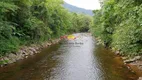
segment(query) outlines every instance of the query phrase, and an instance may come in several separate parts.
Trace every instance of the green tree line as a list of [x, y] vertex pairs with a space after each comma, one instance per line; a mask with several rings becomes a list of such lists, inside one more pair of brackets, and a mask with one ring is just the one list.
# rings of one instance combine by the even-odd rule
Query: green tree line
[[91, 25], [92, 21], [92, 19], [91, 17], [87, 15], [81, 14], [72, 13], [65, 9], [62, 5], [64, 2], [61, 0], [0, 0], [0, 55], [4, 55], [7, 53], [14, 52], [19, 49], [20, 46], [23, 45], [31, 44], [46, 41], [52, 38], [59, 37], [68, 33], [79, 32], [83, 31], [87, 31]]
[[128, 55], [132, 56], [134, 55], [138, 55], [142, 54], [142, 0], [103, 0], [102, 7], [100, 10], [94, 10], [94, 14], [95, 13], [93, 24], [95, 25], [92, 27], [92, 31], [95, 36], [102, 40], [103, 43], [107, 46], [111, 47], [113, 50], [118, 51], [123, 55]]

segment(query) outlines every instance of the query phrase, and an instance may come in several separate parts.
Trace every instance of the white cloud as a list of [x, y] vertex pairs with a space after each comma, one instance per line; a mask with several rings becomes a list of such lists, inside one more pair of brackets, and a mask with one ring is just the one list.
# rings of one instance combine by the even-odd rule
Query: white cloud
[[87, 9], [91, 9], [92, 10], [96, 9], [100, 9], [100, 5], [99, 0], [63, 0], [66, 2], [75, 6]]

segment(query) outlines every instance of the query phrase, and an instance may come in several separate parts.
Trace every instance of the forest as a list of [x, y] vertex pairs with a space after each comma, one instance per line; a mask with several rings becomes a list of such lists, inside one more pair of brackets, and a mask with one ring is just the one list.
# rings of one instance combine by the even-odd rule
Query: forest
[[100, 39], [103, 44], [111, 48], [115, 51], [119, 51], [120, 54], [123, 55], [131, 56], [138, 55], [142, 54], [142, 0], [103, 0], [102, 5], [101, 3], [102, 8], [99, 10], [95, 10], [93, 11], [95, 15], [94, 18], [92, 30], [93, 35], [94, 35], [99, 39]]
[[142, 54], [142, 48], [141, 50], [142, 44], [142, 12], [142, 1], [140, 0], [105, 0], [101, 3], [101, 7], [103, 7], [99, 10], [93, 10], [94, 14], [93, 19], [91, 16], [83, 14], [79, 14], [71, 12], [64, 8], [63, 3], [64, 5], [64, 0], [1, 0], [0, 3], [0, 56], [4, 55], [8, 53], [14, 52], [18, 50], [20, 46], [24, 45], [28, 45], [42, 42], [47, 41], [53, 38], [58, 38], [63, 35], [73, 33], [80, 32], [84, 32], [90, 30], [94, 36], [101, 40], [103, 44], [111, 48], [115, 51], [119, 51], [122, 55], [130, 55], [128, 56], [138, 55]]
[[92, 17], [89, 16], [84, 14], [78, 14], [69, 12], [69, 11], [62, 6], [63, 3], [65, 3], [61, 0], [0, 0], [0, 48], [0, 55], [2, 56], [9, 53], [14, 52], [18, 50], [20, 46], [24, 45], [28, 45], [42, 42], [47, 41], [53, 38], [58, 38], [63, 35], [71, 33], [88, 31], [92, 24]]

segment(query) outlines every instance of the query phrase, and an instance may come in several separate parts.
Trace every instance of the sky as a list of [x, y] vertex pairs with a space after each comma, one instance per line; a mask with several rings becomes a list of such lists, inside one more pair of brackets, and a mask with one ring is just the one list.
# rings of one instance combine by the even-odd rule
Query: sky
[[100, 5], [99, 0], [63, 0], [66, 2], [72, 5], [82, 8], [93, 10], [100, 9]]

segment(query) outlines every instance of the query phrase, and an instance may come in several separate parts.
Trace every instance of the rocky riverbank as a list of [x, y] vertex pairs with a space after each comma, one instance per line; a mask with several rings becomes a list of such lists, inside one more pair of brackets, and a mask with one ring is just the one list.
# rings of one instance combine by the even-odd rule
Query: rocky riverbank
[[[128, 56], [124, 56], [120, 55], [119, 51], [115, 51], [115, 54], [120, 56], [122, 59], [124, 63], [128, 68], [129, 69], [137, 75], [139, 76], [138, 80], [142, 80], [142, 56], [141, 55], [137, 56], [130, 57]], [[113, 51], [113, 50], [112, 49], [112, 51]]]
[[137, 80], [142, 80], [142, 56], [126, 57], [123, 57], [121, 56], [123, 60], [123, 61], [130, 70], [136, 73], [139, 77], [139, 79]]
[[55, 44], [59, 42], [60, 40], [61, 39], [57, 39], [53, 40], [39, 44], [33, 44], [29, 46], [21, 46], [21, 47], [17, 52], [8, 54], [8, 55], [1, 57], [0, 58], [0, 67], [2, 67], [8, 64], [14, 63], [15, 62], [19, 60], [28, 58], [28, 57], [38, 53], [40, 53], [40, 52], [42, 49], [47, 47], [53, 44]]
[[[115, 54], [120, 56], [122, 59], [124, 63], [128, 68], [129, 69], [133, 72], [136, 73], [137, 76], [138, 74], [139, 78], [138, 80], [142, 80], [142, 55], [130, 57], [126, 56], [121, 56], [119, 51], [114, 51], [112, 48], [112, 50]], [[105, 46], [103, 42], [98, 38], [96, 38], [97, 42], [97, 46], [98, 45], [100, 44]]]

